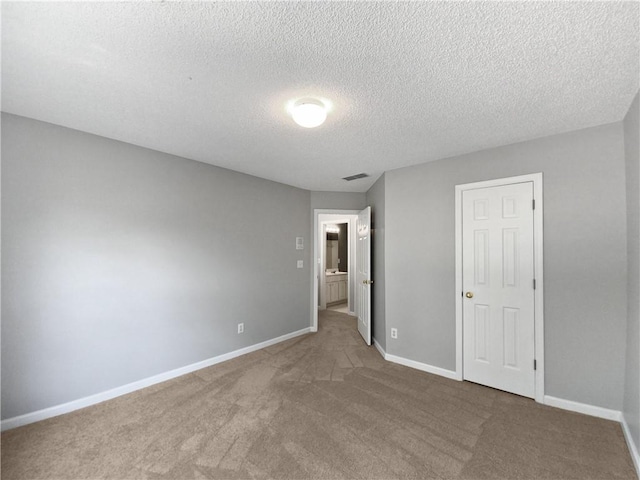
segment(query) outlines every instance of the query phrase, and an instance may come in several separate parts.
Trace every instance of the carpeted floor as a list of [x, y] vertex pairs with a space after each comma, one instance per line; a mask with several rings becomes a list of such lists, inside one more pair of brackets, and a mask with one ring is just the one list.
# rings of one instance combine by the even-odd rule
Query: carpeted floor
[[453, 381], [383, 361], [374, 347], [366, 347], [357, 334], [355, 318], [329, 310], [321, 313], [319, 333], [302, 336], [257, 352], [95, 406], [2, 433], [2, 479], [90, 479], [103, 478], [132, 479], [311, 479], [417, 479], [440, 478], [479, 479], [628, 479], [637, 478], [619, 424], [540, 405], [526, 399], [469, 383]]
[[331, 311], [343, 313], [347, 314], [349, 313], [349, 309], [347, 301], [336, 305], [328, 306], [327, 309]]

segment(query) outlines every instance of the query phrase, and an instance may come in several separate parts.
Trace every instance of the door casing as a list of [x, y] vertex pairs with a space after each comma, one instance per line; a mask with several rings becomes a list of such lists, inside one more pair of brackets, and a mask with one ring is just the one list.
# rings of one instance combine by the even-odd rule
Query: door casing
[[[320, 263], [324, 262], [324, 253], [322, 247], [323, 243], [322, 239], [323, 223], [349, 223], [349, 245], [348, 249], [349, 263], [349, 279], [354, 273], [352, 270], [355, 265], [353, 260], [355, 243], [355, 224], [359, 210], [325, 209], [314, 209], [313, 236], [313, 253], [312, 260], [313, 264], [312, 273], [312, 286], [311, 323], [310, 332], [316, 332], [318, 328], [318, 312], [320, 276], [320, 271], [324, 272], [324, 267], [320, 268]], [[354, 293], [351, 288], [351, 279], [349, 282], [349, 299]], [[353, 315], [354, 311], [349, 313]]]
[[463, 300], [462, 293], [463, 285], [462, 230], [462, 191], [527, 182], [533, 182], [533, 191], [535, 203], [534, 218], [534, 275], [536, 282], [536, 288], [534, 294], [534, 347], [536, 364], [535, 377], [535, 402], [544, 403], [544, 372], [545, 368], [544, 357], [544, 287], [543, 264], [543, 177], [542, 172], [524, 175], [465, 184], [455, 186], [455, 253], [456, 275], [455, 283], [456, 327], [456, 379], [463, 380]]

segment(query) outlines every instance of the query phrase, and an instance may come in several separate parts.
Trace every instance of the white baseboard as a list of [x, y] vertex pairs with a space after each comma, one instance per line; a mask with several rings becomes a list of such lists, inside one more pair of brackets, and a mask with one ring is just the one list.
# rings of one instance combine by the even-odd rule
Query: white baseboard
[[199, 362], [153, 376], [119, 387], [103, 392], [44, 409], [0, 421], [0, 431], [4, 431], [67, 413], [127, 394], [146, 387], [172, 379], [222, 362], [259, 350], [304, 334], [311, 332], [311, 328], [307, 328], [246, 347]]
[[454, 380], [459, 380], [456, 372], [445, 369], [427, 364], [408, 359], [394, 355], [386, 353], [385, 355], [385, 359], [391, 362], [395, 363], [416, 369], [448, 378]]
[[373, 341], [374, 345], [385, 360], [387, 355], [385, 351], [375, 338], [373, 338]]
[[373, 339], [374, 345], [385, 360], [405, 366], [441, 376], [455, 380], [459, 380], [456, 372], [426, 364], [387, 353], [374, 337]]
[[544, 404], [566, 410], [601, 418], [620, 422], [622, 419], [622, 413], [619, 411], [572, 401], [546, 395], [544, 397]]
[[629, 429], [629, 428], [623, 413], [621, 423], [624, 435], [638, 476], [640, 479], [640, 453], [638, 449], [639, 446], [635, 444], [634, 440]]

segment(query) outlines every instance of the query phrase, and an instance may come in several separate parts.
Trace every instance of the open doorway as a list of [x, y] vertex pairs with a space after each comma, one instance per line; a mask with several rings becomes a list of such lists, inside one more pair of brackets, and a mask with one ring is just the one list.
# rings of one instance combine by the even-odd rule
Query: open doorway
[[325, 260], [324, 267], [325, 283], [324, 296], [325, 308], [347, 314], [350, 312], [349, 305], [349, 222], [342, 222], [333, 224], [325, 224], [324, 229], [326, 233], [324, 236], [324, 256]]
[[318, 310], [331, 309], [337, 309], [352, 316], [356, 315], [355, 292], [355, 281], [356, 271], [355, 266], [356, 226], [358, 210], [316, 210], [314, 216], [314, 285], [312, 331], [317, 331]]

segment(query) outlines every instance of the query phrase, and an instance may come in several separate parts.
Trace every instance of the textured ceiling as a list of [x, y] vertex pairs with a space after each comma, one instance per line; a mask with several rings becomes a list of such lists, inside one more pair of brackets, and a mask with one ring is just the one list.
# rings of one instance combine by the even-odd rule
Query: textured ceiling
[[[311, 190], [366, 191], [381, 172], [458, 154], [621, 120], [639, 87], [639, 6], [638, 2], [286, 2], [176, 3], [170, 2], [96, 3], [2, 2], [2, 110], [123, 141]], [[327, 122], [316, 130], [295, 126], [285, 110], [288, 100], [315, 95], [333, 102]], [[340, 178], [364, 171], [373, 177], [348, 183]]]

